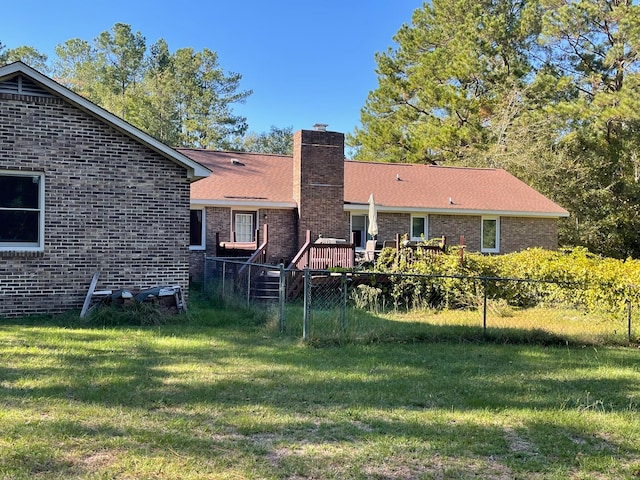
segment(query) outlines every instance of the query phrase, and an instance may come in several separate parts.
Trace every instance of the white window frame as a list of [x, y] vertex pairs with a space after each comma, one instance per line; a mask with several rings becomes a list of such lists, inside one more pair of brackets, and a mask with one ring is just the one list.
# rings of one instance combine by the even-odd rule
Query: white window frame
[[[429, 223], [428, 219], [428, 215], [411, 215], [409, 228], [410, 234], [410, 241], [424, 241], [428, 240]], [[420, 218], [424, 220], [424, 231], [420, 233], [425, 236], [423, 240], [422, 236], [420, 234], [416, 235], [414, 234], [417, 233], [413, 231], [413, 224], [414, 218]]]
[[[255, 241], [255, 237], [256, 231], [258, 227], [258, 216], [257, 211], [247, 210], [232, 210], [231, 229], [231, 239], [236, 242], [241, 243], [250, 243]], [[237, 224], [238, 216], [246, 216], [251, 216], [252, 228], [250, 234], [250, 240], [247, 241], [238, 239], [237, 230]]]
[[[500, 216], [481, 216], [481, 253], [499, 253], [500, 249]], [[489, 248], [485, 248], [484, 243], [484, 229], [485, 221], [495, 221], [496, 229], [495, 247]]]
[[0, 251], [27, 251], [40, 252], [44, 251], [44, 237], [45, 215], [45, 176], [43, 172], [21, 171], [4, 171], [0, 170], [0, 176], [33, 177], [39, 177], [38, 206], [36, 209], [21, 208], [19, 209], [14, 209], [6, 207], [0, 207], [1, 210], [14, 210], [35, 211], [39, 212], [38, 238], [37, 242], [0, 242]]
[[203, 207], [190, 207], [190, 217], [192, 211], [200, 211], [202, 216], [201, 219], [201, 226], [202, 230], [201, 235], [201, 241], [202, 241], [201, 245], [191, 245], [191, 234], [189, 234], [189, 244], [190, 242], [189, 249], [192, 250], [205, 250], [207, 242], [206, 239], [206, 209]]

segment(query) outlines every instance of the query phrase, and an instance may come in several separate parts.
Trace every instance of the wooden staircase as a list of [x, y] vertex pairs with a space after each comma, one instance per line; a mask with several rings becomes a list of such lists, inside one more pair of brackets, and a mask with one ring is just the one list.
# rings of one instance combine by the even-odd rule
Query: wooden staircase
[[280, 275], [280, 271], [271, 271], [267, 270], [257, 277], [255, 285], [253, 289], [252, 298], [262, 301], [269, 302], [279, 302]]

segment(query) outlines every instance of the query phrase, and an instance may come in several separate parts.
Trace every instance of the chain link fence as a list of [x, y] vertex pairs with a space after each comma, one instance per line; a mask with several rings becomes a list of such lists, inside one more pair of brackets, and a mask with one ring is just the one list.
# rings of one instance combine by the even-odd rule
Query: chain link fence
[[630, 343], [638, 340], [634, 327], [640, 319], [629, 301], [612, 308], [608, 306], [600, 311], [587, 311], [584, 302], [584, 286], [510, 278], [433, 275], [395, 274], [365, 271], [289, 270], [280, 265], [247, 264], [243, 261], [224, 258], [206, 257], [204, 282], [207, 288], [226, 298], [231, 298], [247, 306], [268, 309], [283, 333], [301, 336], [305, 341], [317, 339], [328, 340], [363, 339], [376, 342], [376, 338], [403, 337], [409, 341], [424, 338], [436, 339], [445, 332], [449, 335], [463, 334], [467, 339], [473, 332], [485, 338], [488, 334], [505, 342], [523, 337], [560, 342], [568, 336], [576, 341]]

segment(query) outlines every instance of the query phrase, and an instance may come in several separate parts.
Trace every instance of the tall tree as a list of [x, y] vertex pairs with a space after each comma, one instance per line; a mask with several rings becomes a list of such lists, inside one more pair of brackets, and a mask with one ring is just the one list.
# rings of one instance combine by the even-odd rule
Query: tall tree
[[140, 32], [133, 33], [129, 24], [116, 23], [110, 31], [102, 32], [94, 41], [96, 57], [99, 70], [99, 79], [104, 85], [105, 94], [102, 101], [104, 107], [118, 114], [123, 118], [135, 123], [135, 112], [139, 107], [139, 101], [135, 96], [143, 94], [136, 88], [143, 78], [144, 72], [144, 58], [146, 50], [146, 41]]
[[246, 118], [233, 114], [232, 106], [243, 101], [253, 92], [240, 90], [241, 74], [225, 72], [219, 65], [217, 54], [207, 48], [198, 53], [191, 48], [184, 48], [171, 53], [166, 41], [160, 39], [147, 51], [145, 39], [140, 32], [133, 32], [129, 25], [117, 23], [110, 31], [103, 32], [91, 43], [81, 39], [71, 39], [56, 48], [55, 75], [59, 81], [171, 146], [215, 148], [228, 148], [235, 136], [243, 135], [247, 128]]
[[465, 158], [486, 147], [491, 130], [487, 128], [495, 111], [510, 93], [524, 83], [531, 70], [527, 54], [536, 37], [536, 10], [524, 0], [435, 0], [414, 12], [412, 25], [403, 25], [395, 37], [399, 48], [376, 55], [379, 88], [371, 92], [361, 113], [362, 126], [347, 141], [358, 149], [358, 157], [390, 161], [430, 162]]
[[371, 93], [361, 113], [362, 127], [347, 139], [359, 149], [359, 158], [395, 161], [444, 161], [457, 164], [504, 167], [568, 208], [572, 217], [561, 225], [561, 242], [586, 245], [595, 252], [613, 256], [640, 256], [640, 150], [640, 8], [636, 0], [499, 0], [476, 2], [435, 0], [414, 13], [412, 26], [403, 26], [395, 37], [399, 47], [378, 56], [379, 88]]
[[167, 42], [162, 38], [150, 47], [150, 54], [147, 59], [146, 70], [144, 80], [144, 89], [147, 94], [141, 99], [145, 106], [141, 108], [139, 120], [141, 128], [168, 145], [180, 145], [181, 121], [178, 109], [177, 92], [179, 88], [174, 73], [174, 58], [170, 52]]
[[97, 54], [92, 46], [88, 41], [76, 38], [55, 46], [56, 57], [53, 64], [54, 78], [60, 83], [91, 100], [96, 103], [101, 104], [102, 100], [99, 78], [99, 66], [96, 58]]
[[260, 133], [252, 132], [247, 133], [244, 137], [237, 137], [231, 146], [232, 150], [258, 153], [262, 153], [284, 155], [291, 155], [293, 152], [293, 127], [288, 127], [280, 128], [275, 126], [271, 126], [269, 131]]
[[20, 61], [34, 68], [43, 72], [48, 72], [47, 57], [34, 48], [29, 46], [21, 46], [11, 49], [8, 48], [0, 42], [0, 65]]
[[637, 154], [640, 149], [640, 7], [632, 0], [542, 0], [545, 11], [541, 41], [546, 48], [549, 60], [558, 73], [564, 99], [545, 108], [562, 120], [557, 133], [558, 143], [587, 173], [580, 189], [563, 194], [563, 201], [572, 213], [571, 236], [595, 251], [612, 256], [640, 256], [640, 239], [637, 233], [640, 229], [640, 159]]
[[191, 48], [184, 48], [176, 51], [173, 57], [173, 75], [177, 86], [176, 97], [180, 121], [183, 127], [179, 135], [179, 144], [183, 146], [193, 146], [203, 148], [214, 148], [229, 149], [232, 136], [245, 134], [248, 126], [245, 118], [233, 114], [231, 105], [243, 102], [253, 92], [249, 91], [238, 91], [241, 75], [236, 73], [225, 73], [219, 65], [216, 53], [206, 48], [201, 52], [196, 52]]

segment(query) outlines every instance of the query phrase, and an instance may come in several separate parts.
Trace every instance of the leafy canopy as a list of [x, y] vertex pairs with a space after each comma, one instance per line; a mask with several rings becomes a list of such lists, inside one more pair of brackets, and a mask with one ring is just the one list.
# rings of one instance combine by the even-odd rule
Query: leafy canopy
[[346, 139], [362, 160], [406, 162], [431, 162], [505, 168], [570, 210], [571, 218], [561, 224], [560, 239], [562, 243], [588, 246], [589, 250], [613, 257], [640, 256], [640, 160], [640, 8], [635, 0], [435, 0], [415, 11], [411, 25], [403, 25], [394, 38], [397, 46], [377, 55], [378, 88], [371, 92], [361, 112], [362, 126]]
[[170, 52], [167, 42], [161, 38], [147, 50], [146, 38], [139, 32], [133, 32], [129, 24], [116, 23], [110, 31], [103, 32], [91, 42], [76, 38], [55, 47], [57, 58], [54, 64], [54, 74], [59, 81], [166, 143], [175, 146], [207, 148], [227, 148], [234, 135], [243, 135], [247, 129], [246, 118], [233, 114], [232, 106], [245, 100], [253, 92], [240, 89], [241, 74], [227, 73], [219, 66], [217, 53], [205, 48], [199, 53], [188, 47]]

